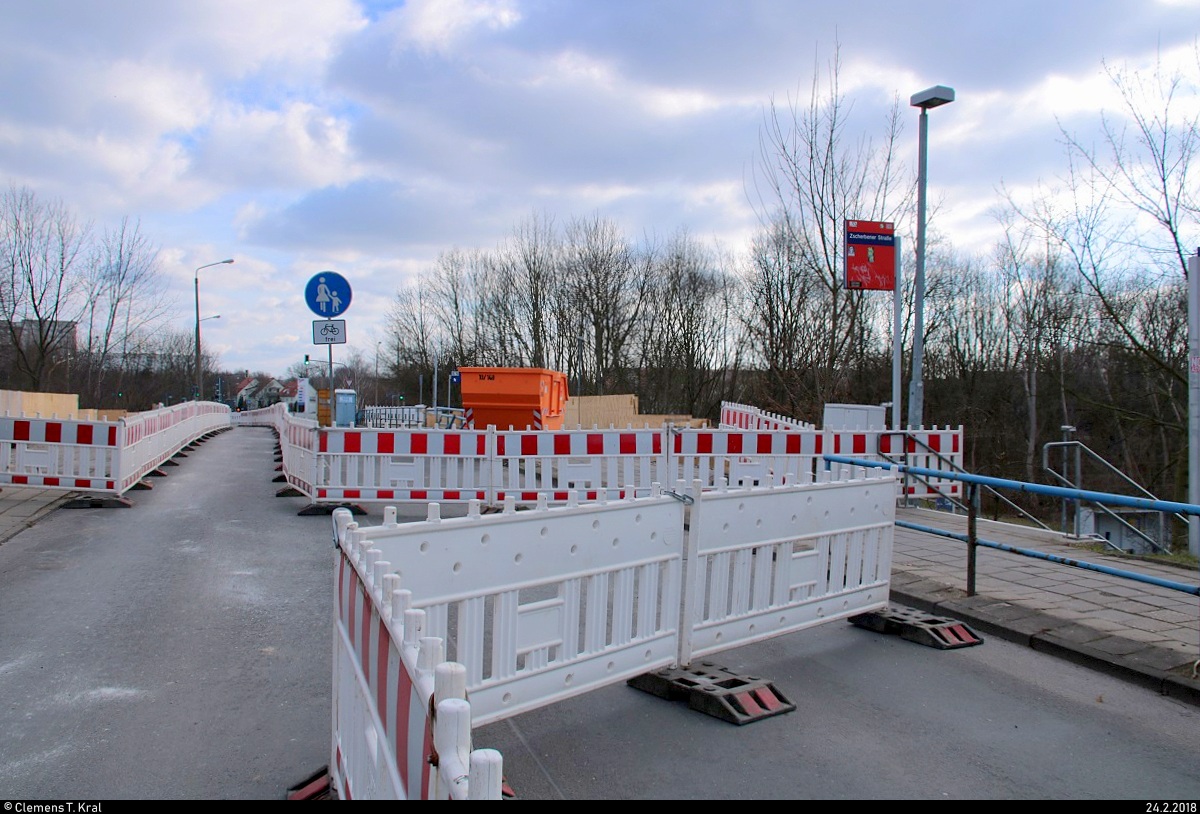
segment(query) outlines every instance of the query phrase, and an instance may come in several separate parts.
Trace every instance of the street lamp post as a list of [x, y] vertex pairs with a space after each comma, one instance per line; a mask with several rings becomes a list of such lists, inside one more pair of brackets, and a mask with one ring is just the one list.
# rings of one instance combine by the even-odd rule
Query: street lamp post
[[914, 328], [912, 374], [910, 384], [908, 425], [911, 429], [923, 426], [923, 318], [925, 283], [927, 158], [928, 110], [955, 101], [954, 89], [938, 85], [914, 94], [910, 99], [910, 104], [921, 109], [919, 121], [919, 145], [916, 268], [914, 282]]
[[199, 298], [198, 272], [202, 269], [218, 265], [235, 263], [232, 258], [203, 265], [195, 269], [194, 281], [195, 291], [195, 361], [196, 395], [197, 402], [203, 399], [202, 383], [200, 315]]

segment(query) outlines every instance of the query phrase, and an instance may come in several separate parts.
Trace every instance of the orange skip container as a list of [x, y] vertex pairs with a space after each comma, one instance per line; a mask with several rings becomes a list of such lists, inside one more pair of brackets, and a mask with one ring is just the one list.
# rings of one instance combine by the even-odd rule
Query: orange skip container
[[565, 405], [568, 398], [567, 377], [565, 373], [541, 368], [460, 367], [459, 372], [462, 403], [468, 427], [482, 429], [494, 424], [497, 429], [562, 430]]

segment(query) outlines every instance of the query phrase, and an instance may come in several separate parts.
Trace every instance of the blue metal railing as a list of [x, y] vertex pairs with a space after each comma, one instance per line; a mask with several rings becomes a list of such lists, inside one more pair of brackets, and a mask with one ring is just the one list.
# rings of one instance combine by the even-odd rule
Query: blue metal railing
[[1200, 587], [1163, 580], [1143, 574], [1115, 569], [1100, 565], [979, 539], [975, 531], [978, 502], [978, 486], [1006, 489], [1069, 499], [1087, 500], [1097, 503], [1190, 515], [1200, 515], [1200, 505], [1133, 497], [1115, 494], [1044, 485], [951, 471], [935, 470], [894, 463], [835, 455], [824, 455], [823, 459], [830, 463], [894, 470], [924, 477], [954, 479], [972, 486], [968, 507], [968, 534], [964, 535], [898, 521], [899, 526], [961, 540], [968, 542], [968, 595], [975, 595], [975, 547], [979, 545], [1086, 569], [1110, 574], [1200, 596]]

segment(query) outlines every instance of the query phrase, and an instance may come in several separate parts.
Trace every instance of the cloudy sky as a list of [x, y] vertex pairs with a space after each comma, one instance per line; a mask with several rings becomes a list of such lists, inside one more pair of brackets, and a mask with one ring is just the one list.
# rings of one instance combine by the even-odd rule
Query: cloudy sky
[[317, 271], [336, 270], [354, 287], [347, 319], [350, 344], [372, 359], [391, 297], [449, 248], [493, 248], [535, 213], [564, 221], [597, 215], [616, 221], [631, 239], [679, 231], [738, 250], [756, 225], [746, 191], [767, 104], [807, 98], [815, 75], [840, 53], [840, 83], [864, 132], [878, 132], [893, 100], [900, 97], [907, 115], [903, 159], [916, 168], [917, 110], [906, 106], [909, 95], [937, 83], [955, 88], [957, 101], [930, 114], [930, 196], [940, 201], [938, 229], [967, 252], [989, 244], [1000, 184], [1021, 192], [1064, 171], [1060, 127], [1090, 137], [1104, 112], [1119, 110], [1104, 64], [1146, 70], [1157, 57], [1195, 72], [1200, 0], [1007, 0], [1003, 2], [730, 0], [6, 0], [0, 3], [0, 170], [6, 182], [62, 202], [99, 226], [136, 218], [157, 248], [182, 331], [192, 329], [195, 267], [231, 257], [236, 263], [200, 271], [202, 312], [223, 317], [204, 324], [205, 349], [219, 353], [221, 367], [284, 372], [314, 348], [304, 286]]

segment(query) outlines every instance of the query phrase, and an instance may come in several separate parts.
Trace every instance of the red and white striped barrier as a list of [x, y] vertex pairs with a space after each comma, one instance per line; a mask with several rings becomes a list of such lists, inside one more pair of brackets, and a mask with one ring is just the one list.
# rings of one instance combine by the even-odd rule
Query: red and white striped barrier
[[492, 457], [489, 432], [464, 430], [405, 430], [344, 429], [320, 431], [318, 435], [315, 496], [318, 502], [366, 501], [377, 502], [490, 500], [488, 470]]
[[444, 661], [444, 640], [424, 634], [426, 611], [411, 608], [412, 593], [399, 589], [399, 577], [359, 533], [349, 510], [339, 509], [334, 512], [334, 527], [339, 546], [335, 592], [337, 609], [334, 634], [333, 707], [330, 777], [339, 799], [371, 800], [502, 799], [502, 757], [497, 750], [471, 748], [471, 705], [466, 700], [465, 671], [462, 665]]
[[93, 422], [22, 417], [0, 417], [0, 483], [53, 489], [82, 490], [116, 493], [120, 470], [120, 453], [122, 446], [121, 425], [110, 422]]
[[91, 492], [120, 496], [200, 437], [229, 426], [229, 410], [223, 404], [189, 402], [154, 411], [127, 416], [115, 422], [66, 420], [28, 416], [0, 418], [0, 483], [60, 490]]
[[815, 425], [780, 415], [763, 411], [757, 407], [729, 402], [722, 402], [720, 417], [720, 429], [734, 429], [750, 431], [816, 431]]
[[649, 495], [654, 483], [659, 482], [664, 450], [664, 432], [654, 429], [555, 431], [534, 432], [496, 431], [493, 462], [490, 471], [494, 503], [501, 503], [510, 497], [519, 503], [533, 503], [543, 494], [551, 502], [565, 502], [574, 491], [582, 502]]
[[794, 482], [811, 482], [821, 468], [820, 456], [825, 453], [825, 435], [818, 431], [743, 432], [727, 430], [681, 430], [674, 433], [670, 457], [667, 462], [665, 484], [681, 480], [689, 483], [698, 480], [706, 490], [716, 488], [723, 482], [733, 486], [749, 486], [782, 483], [786, 475]]

